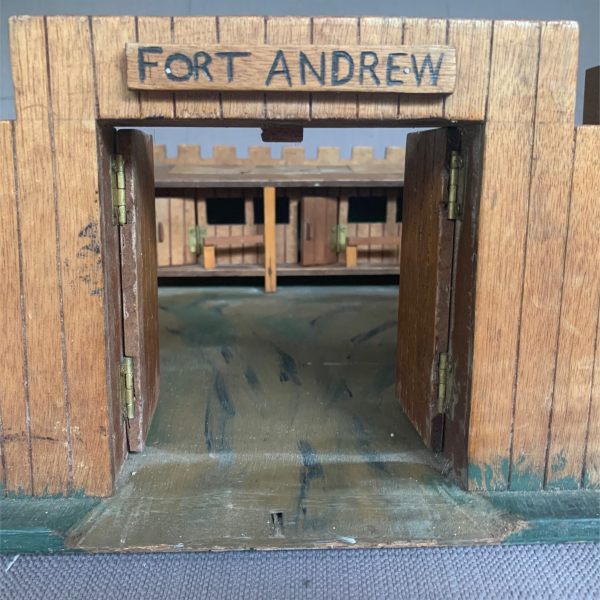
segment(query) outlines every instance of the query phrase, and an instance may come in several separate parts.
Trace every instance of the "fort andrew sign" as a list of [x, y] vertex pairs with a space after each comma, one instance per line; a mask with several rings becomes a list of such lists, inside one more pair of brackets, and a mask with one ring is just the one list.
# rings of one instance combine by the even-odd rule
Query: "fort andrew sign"
[[446, 94], [454, 90], [456, 71], [456, 57], [454, 48], [446, 46], [375, 46], [371, 47], [275, 46], [187, 46], [131, 43], [126, 46], [128, 87], [132, 89], [151, 90], [303, 91], [324, 92], [329, 91]]

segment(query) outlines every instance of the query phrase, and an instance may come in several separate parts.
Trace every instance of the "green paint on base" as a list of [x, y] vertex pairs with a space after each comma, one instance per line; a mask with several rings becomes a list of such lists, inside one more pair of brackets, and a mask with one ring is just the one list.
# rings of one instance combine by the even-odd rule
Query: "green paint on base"
[[0, 500], [0, 553], [31, 552], [52, 552], [66, 549], [65, 542], [69, 530], [75, 525], [81, 522], [88, 513], [101, 502], [98, 498], [68, 497], [36, 498], [20, 496], [18, 497], [5, 497]]

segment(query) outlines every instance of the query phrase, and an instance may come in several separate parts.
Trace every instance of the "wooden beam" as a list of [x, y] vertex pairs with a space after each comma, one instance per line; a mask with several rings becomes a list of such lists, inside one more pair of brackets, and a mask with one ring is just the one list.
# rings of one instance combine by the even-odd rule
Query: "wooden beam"
[[276, 232], [275, 209], [275, 203], [276, 191], [274, 187], [265, 187], [263, 191], [264, 213], [264, 228], [265, 282], [265, 292], [270, 293], [275, 292], [277, 288], [276, 279]]
[[347, 245], [345, 253], [346, 257], [346, 268], [353, 268], [357, 266], [357, 251], [358, 249], [356, 245]]
[[347, 242], [348, 246], [373, 245], [392, 245], [396, 246], [401, 244], [401, 237], [394, 235], [385, 235], [383, 236], [352, 237], [349, 237]]
[[203, 253], [204, 269], [214, 269], [216, 265], [215, 254], [215, 246], [203, 245]]
[[231, 236], [208, 236], [204, 238], [204, 244], [210, 246], [241, 246], [263, 244], [263, 235], [233, 235]]

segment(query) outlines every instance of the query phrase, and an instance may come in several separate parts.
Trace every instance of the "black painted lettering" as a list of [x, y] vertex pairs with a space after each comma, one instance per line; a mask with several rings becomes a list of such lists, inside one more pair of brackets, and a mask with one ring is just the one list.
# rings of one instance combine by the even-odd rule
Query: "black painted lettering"
[[398, 86], [403, 85], [404, 81], [400, 79], [394, 79], [393, 74], [401, 70], [401, 67], [395, 63], [396, 57], [407, 56], [407, 53], [401, 52], [399, 53], [390, 53], [388, 56], [386, 66], [386, 82], [387, 86]]
[[420, 68], [418, 67], [416, 58], [413, 53], [411, 57], [412, 64], [417, 86], [421, 85], [426, 67], [428, 67], [430, 76], [430, 85], [437, 86], [440, 70], [443, 63], [444, 53], [441, 53], [435, 67], [434, 67], [430, 53], [428, 53], [423, 60]]
[[[372, 80], [378, 87], [380, 84], [380, 80], [375, 71], [379, 61], [377, 54], [372, 51], [362, 51], [360, 55], [359, 82], [362, 85], [364, 81], [364, 75], [367, 70], [370, 74]], [[366, 62], [368, 58], [371, 62]]]
[[193, 55], [193, 59], [194, 79], [198, 81], [199, 75], [199, 71], [202, 71], [204, 75], [208, 81], [214, 80], [208, 68], [208, 67], [212, 61], [212, 57], [207, 53], [203, 51], [199, 51]]
[[[332, 54], [331, 83], [334, 86], [344, 85], [352, 79], [354, 72], [354, 62], [351, 56], [348, 52], [340, 50], [334, 50]], [[340, 77], [340, 61], [344, 61], [346, 64], [346, 74], [342, 77]]]
[[145, 47], [138, 47], [138, 67], [139, 79], [141, 82], [145, 81], [146, 75], [146, 67], [153, 67], [158, 66], [158, 62], [151, 61], [147, 61], [145, 55], [150, 53], [155, 54], [162, 54], [163, 50], [162, 47], [156, 46], [149, 46]]
[[320, 72], [317, 71], [304, 52], [300, 51], [299, 56], [300, 81], [301, 85], [306, 85], [306, 67], [312, 74], [322, 87], [325, 82], [325, 52], [320, 52]]
[[[194, 69], [192, 61], [187, 55], [180, 53], [175, 53], [170, 55], [165, 62], [165, 74], [169, 80], [180, 82], [189, 80], [194, 72]], [[182, 63], [185, 67], [186, 71], [180, 75], [174, 74], [172, 67], [174, 62]]]
[[[289, 87], [292, 87], [292, 83], [286, 59], [283, 50], [278, 50], [274, 60], [269, 71], [265, 84], [268, 87], [271, 83], [272, 78], [276, 75], [284, 75], [287, 81]], [[279, 63], [282, 65], [279, 68]]]
[[229, 83], [233, 81], [234, 77], [234, 59], [237, 58], [247, 57], [252, 56], [250, 52], [229, 51], [225, 52], [217, 52], [216, 56], [220, 58], [227, 58], [227, 80]]

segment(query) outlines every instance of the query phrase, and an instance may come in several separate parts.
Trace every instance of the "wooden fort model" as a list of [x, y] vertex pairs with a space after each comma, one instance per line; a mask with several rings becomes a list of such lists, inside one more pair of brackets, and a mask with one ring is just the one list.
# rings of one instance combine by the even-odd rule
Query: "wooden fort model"
[[[558, 529], [573, 540], [597, 535], [597, 490], [600, 485], [600, 201], [600, 132], [593, 90], [586, 104], [587, 125], [574, 125], [579, 35], [577, 23], [363, 17], [23, 17], [10, 18], [10, 50], [16, 109], [16, 120], [0, 122], [0, 332], [0, 439], [3, 527], [31, 531], [45, 548], [80, 544], [81, 534], [60, 535], [82, 519], [134, 514], [110, 508], [118, 476], [128, 479], [128, 503], [137, 499], [132, 461], [141, 456], [158, 398], [159, 356], [157, 274], [255, 273], [264, 275], [266, 293], [275, 291], [277, 273], [400, 271], [396, 372], [380, 373], [395, 383], [397, 399], [419, 437], [444, 460], [453, 482], [429, 488], [434, 498], [458, 498], [447, 516], [431, 519], [446, 526], [444, 537], [432, 534], [417, 519], [407, 533], [384, 543], [458, 543], [467, 539], [455, 519], [482, 506], [504, 526], [469, 540], [498, 542], [519, 531], [550, 540]], [[288, 150], [278, 162], [253, 149], [246, 161], [227, 153], [232, 180], [222, 178], [225, 160], [210, 168], [194, 147], [171, 159], [157, 148], [155, 183], [152, 139], [135, 128], [162, 126], [261, 127], [269, 139], [290, 139], [305, 127], [427, 127], [408, 136], [403, 169], [397, 149], [363, 169], [360, 149], [347, 162], [320, 152], [321, 187], [303, 181], [312, 164]], [[385, 220], [375, 226], [348, 219], [353, 199], [365, 193], [385, 202]], [[234, 224], [211, 224], [211, 198], [236, 198], [244, 217]], [[194, 543], [161, 540], [155, 529], [156, 536], [100, 548], [192, 548]], [[158, 517], [154, 509], [175, 489], [168, 485], [134, 513], [148, 525]], [[196, 514], [194, 523], [206, 522], [190, 495], [167, 517]], [[298, 457], [305, 487], [318, 470], [310, 453]], [[278, 198], [288, 198], [288, 217], [278, 219]], [[400, 186], [404, 186], [401, 230], [396, 211]], [[538, 524], [552, 521], [558, 528], [544, 538]], [[281, 540], [277, 506], [269, 520]], [[212, 537], [208, 547], [224, 547]]]

